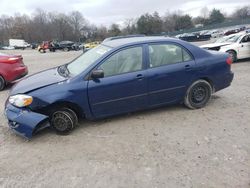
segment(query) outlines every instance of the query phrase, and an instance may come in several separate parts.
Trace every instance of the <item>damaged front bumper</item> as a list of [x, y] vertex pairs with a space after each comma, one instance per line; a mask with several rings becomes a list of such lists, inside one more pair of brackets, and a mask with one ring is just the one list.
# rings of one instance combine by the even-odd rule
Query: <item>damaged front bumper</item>
[[16, 133], [21, 136], [29, 139], [38, 131], [50, 126], [48, 116], [30, 111], [29, 109], [18, 108], [10, 104], [7, 104], [5, 108], [5, 114], [8, 120], [8, 123], [11, 129]]

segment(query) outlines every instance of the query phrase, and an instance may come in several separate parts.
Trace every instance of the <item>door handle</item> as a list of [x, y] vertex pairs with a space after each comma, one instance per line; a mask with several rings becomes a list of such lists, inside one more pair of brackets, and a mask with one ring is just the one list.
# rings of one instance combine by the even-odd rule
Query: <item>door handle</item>
[[136, 77], [136, 79], [141, 80], [145, 77], [141, 74], [138, 74]]
[[190, 71], [192, 69], [191, 65], [185, 65], [185, 69], [186, 71]]

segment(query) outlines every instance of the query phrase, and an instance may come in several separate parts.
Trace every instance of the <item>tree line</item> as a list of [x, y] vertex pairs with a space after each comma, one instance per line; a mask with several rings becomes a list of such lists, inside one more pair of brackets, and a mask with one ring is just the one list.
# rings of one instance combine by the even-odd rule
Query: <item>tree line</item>
[[184, 14], [180, 11], [172, 12], [167, 12], [164, 16], [160, 16], [158, 12], [144, 14], [135, 19], [129, 19], [125, 20], [123, 26], [113, 23], [109, 27], [103, 26], [96, 26], [85, 19], [82, 13], [78, 11], [74, 11], [67, 13], [47, 12], [41, 9], [38, 9], [31, 15], [22, 14], [18, 13], [13, 16], [2, 15], [0, 18], [0, 43], [5, 43], [11, 38], [24, 39], [28, 42], [40, 42], [46, 40], [64, 40], [79, 41], [83, 42], [87, 41], [102, 40], [108, 37], [122, 35], [137, 34], [154, 35], [193, 28], [197, 25], [201, 25], [205, 26], [213, 24], [223, 23], [227, 19], [250, 19], [250, 6], [245, 6], [237, 9], [230, 15], [227, 15], [218, 9], [214, 9], [209, 11], [206, 7], [201, 9], [201, 15], [193, 18], [188, 14]]

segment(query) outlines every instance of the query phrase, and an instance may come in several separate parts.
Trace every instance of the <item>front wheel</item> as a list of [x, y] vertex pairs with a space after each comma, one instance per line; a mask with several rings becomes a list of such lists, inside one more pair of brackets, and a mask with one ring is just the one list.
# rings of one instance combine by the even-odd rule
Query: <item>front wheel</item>
[[39, 52], [42, 53], [46, 53], [46, 50], [41, 48], [40, 50], [39, 48]]
[[67, 52], [68, 50], [69, 52], [69, 48], [65, 47], [64, 49], [63, 47], [63, 51]]
[[188, 89], [185, 96], [184, 102], [185, 106], [186, 106], [191, 109], [198, 109], [203, 107], [206, 106], [206, 105], [210, 99], [212, 94], [212, 88], [210, 84], [207, 81], [203, 80], [199, 80], [195, 82], [194, 82]]
[[231, 57], [233, 62], [236, 62], [237, 60], [237, 55], [235, 51], [231, 50], [227, 51], [227, 52], [230, 56]]
[[5, 87], [5, 81], [3, 77], [1, 75], [0, 78], [0, 91], [4, 89]]
[[77, 126], [78, 122], [78, 118], [75, 112], [72, 110], [68, 108], [60, 108], [62, 109], [58, 109], [53, 112], [50, 117], [50, 122], [53, 129], [55, 129], [56, 132], [60, 134], [67, 134], [71, 131]]

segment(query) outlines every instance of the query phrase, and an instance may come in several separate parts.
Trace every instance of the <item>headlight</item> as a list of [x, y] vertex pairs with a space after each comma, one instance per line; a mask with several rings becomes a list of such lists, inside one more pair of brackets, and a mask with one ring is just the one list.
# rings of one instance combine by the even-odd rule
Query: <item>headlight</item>
[[17, 94], [19, 95], [10, 96], [9, 98], [9, 102], [13, 105], [17, 107], [22, 107], [29, 106], [33, 101], [33, 97], [27, 95]]

